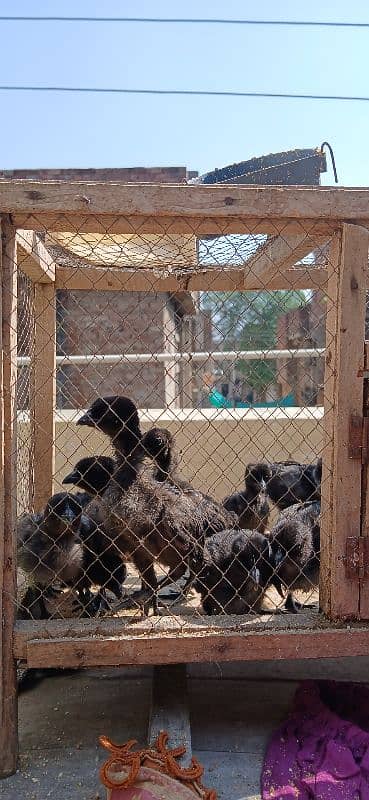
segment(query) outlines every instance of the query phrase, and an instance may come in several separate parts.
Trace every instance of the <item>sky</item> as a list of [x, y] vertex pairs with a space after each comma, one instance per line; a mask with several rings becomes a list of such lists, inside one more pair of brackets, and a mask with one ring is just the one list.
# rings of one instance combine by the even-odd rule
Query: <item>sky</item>
[[[328, 140], [334, 149], [340, 185], [369, 187], [369, 103], [236, 98], [173, 97], [0, 92], [1, 115], [0, 136], [0, 169], [33, 168], [164, 166], [183, 166], [201, 173], [256, 156], [295, 148], [314, 147]], [[57, 85], [74, 86], [296, 92], [323, 94], [369, 95], [369, 30], [156, 24], [0, 22], [0, 84]], [[0, 15], [165, 16], [369, 21], [368, 0], [309, 0], [309, 4], [298, 0], [227, 0], [104, 0], [0, 0]], [[321, 183], [334, 184], [331, 167]]]

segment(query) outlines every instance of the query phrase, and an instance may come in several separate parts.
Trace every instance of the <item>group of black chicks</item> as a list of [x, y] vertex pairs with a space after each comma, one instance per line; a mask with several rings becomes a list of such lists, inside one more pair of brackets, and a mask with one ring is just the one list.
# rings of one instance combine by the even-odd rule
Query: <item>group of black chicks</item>
[[[314, 464], [300, 464], [295, 461], [251, 464], [246, 467], [244, 490], [231, 495], [220, 502], [197, 489], [179, 475], [175, 442], [168, 430], [155, 427], [142, 434], [136, 406], [128, 397], [112, 396], [96, 399], [76, 424], [96, 428], [110, 439], [114, 457], [98, 455], [81, 459], [62, 482], [77, 487], [77, 493], [61, 492], [52, 496], [41, 513], [20, 516], [17, 529], [18, 565], [28, 577], [28, 588], [19, 609], [20, 618], [46, 618], [53, 615], [53, 603], [67, 587], [73, 589], [73, 608], [68, 615], [93, 616], [110, 610], [141, 608], [144, 615], [160, 613], [164, 588], [176, 584], [176, 591], [163, 597], [184, 598], [192, 587], [199, 593], [203, 611], [207, 614], [263, 613], [263, 600], [268, 587], [274, 587], [283, 599], [286, 610], [296, 613], [301, 606], [293, 596], [295, 590], [311, 591], [318, 584], [320, 559], [320, 509], [321, 459]], [[133, 564], [141, 581], [140, 589], [128, 592], [125, 587], [128, 561]], [[278, 511], [280, 517], [268, 532], [271, 502]], [[155, 564], [167, 571], [158, 581]]]

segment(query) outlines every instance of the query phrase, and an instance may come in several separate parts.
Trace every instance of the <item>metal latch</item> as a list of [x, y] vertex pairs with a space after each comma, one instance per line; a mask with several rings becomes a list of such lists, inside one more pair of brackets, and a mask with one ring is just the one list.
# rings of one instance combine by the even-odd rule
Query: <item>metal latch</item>
[[359, 580], [365, 578], [369, 573], [369, 537], [348, 537], [346, 541], [346, 556], [345, 560], [346, 572], [346, 577]]
[[362, 464], [368, 463], [369, 457], [369, 417], [363, 417], [359, 415], [353, 414], [350, 416], [348, 450], [349, 458], [355, 460], [360, 460]]

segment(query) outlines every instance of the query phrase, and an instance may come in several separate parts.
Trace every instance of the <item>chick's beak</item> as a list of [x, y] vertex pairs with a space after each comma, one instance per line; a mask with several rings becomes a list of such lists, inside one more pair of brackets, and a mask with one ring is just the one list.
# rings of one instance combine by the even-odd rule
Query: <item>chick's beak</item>
[[62, 482], [62, 484], [75, 484], [79, 477], [77, 472], [76, 471], [72, 471], [72, 472], [65, 476]]
[[87, 412], [79, 418], [76, 422], [77, 425], [82, 425], [90, 427], [95, 427], [94, 422], [91, 416], [90, 416], [89, 412]]

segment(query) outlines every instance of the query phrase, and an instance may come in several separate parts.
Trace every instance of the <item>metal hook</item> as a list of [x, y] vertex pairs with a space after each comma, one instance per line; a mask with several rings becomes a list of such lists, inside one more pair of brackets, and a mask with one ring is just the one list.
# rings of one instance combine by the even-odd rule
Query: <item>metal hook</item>
[[336, 168], [335, 159], [332, 147], [331, 146], [326, 140], [325, 142], [323, 142], [320, 148], [320, 149], [322, 153], [324, 152], [323, 148], [326, 147], [328, 148], [331, 158], [332, 165], [335, 181], [335, 183], [338, 183], [337, 171]]

